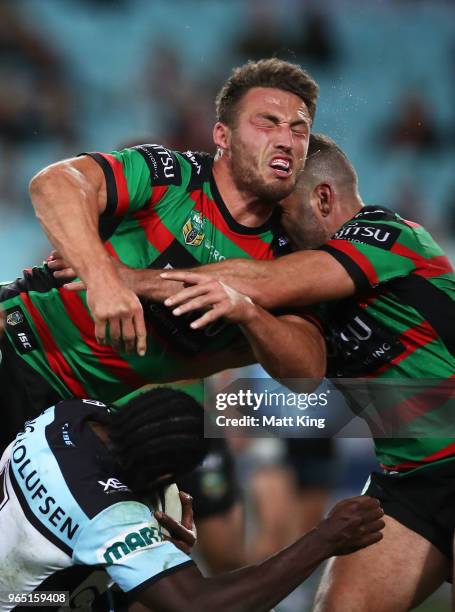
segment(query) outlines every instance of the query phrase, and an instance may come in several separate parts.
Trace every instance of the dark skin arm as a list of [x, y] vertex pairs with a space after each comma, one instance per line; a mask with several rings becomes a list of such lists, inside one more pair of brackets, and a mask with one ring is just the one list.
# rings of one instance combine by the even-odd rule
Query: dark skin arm
[[212, 612], [216, 610], [223, 612], [267, 612], [310, 575], [322, 561], [334, 555], [348, 554], [379, 541], [382, 537], [380, 531], [384, 525], [382, 518], [383, 514], [378, 501], [367, 497], [359, 497], [340, 502], [317, 528], [311, 531], [290, 546], [260, 564], [211, 578], [204, 578], [195, 566], [185, 568], [159, 580], [137, 596], [138, 601], [160, 612]]

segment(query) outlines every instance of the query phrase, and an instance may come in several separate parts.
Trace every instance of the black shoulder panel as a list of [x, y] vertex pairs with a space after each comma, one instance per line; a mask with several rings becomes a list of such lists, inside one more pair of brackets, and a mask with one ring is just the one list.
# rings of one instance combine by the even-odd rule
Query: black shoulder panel
[[371, 205], [373, 206], [364, 206], [351, 220], [374, 221], [400, 221], [398, 215], [393, 211], [384, 207]]
[[100, 401], [87, 399], [79, 400], [73, 399], [60, 402], [55, 408], [55, 420], [46, 427], [46, 439], [58, 463], [63, 476], [74, 498], [88, 517], [92, 518], [105, 508], [118, 502], [135, 499], [130, 490], [119, 480], [115, 462], [105, 446], [87, 423], [89, 421], [105, 421], [108, 417], [108, 407]]
[[209, 180], [211, 174], [213, 162], [213, 157], [207, 153], [199, 152], [193, 152], [189, 150], [180, 154], [191, 163], [191, 177], [187, 189], [188, 193], [201, 188], [203, 183]]

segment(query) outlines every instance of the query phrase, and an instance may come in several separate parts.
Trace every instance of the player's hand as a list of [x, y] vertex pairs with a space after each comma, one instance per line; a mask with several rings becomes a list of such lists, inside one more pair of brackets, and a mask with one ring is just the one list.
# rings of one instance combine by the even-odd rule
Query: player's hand
[[381, 532], [385, 525], [382, 519], [384, 513], [378, 500], [367, 496], [360, 496], [342, 501], [335, 505], [326, 518], [318, 526], [332, 551], [331, 555], [346, 555], [380, 541], [383, 536]]
[[[124, 350], [131, 354], [136, 349], [139, 355], [144, 355], [146, 350], [146, 332], [142, 306], [133, 289], [125, 283], [119, 284], [116, 291], [112, 291], [112, 286], [106, 287], [98, 286], [87, 292], [87, 302], [95, 324], [95, 333], [98, 344], [107, 345], [106, 332], [108, 324], [110, 341], [115, 350]], [[53, 250], [45, 262], [53, 272], [53, 276], [57, 278], [70, 279], [76, 276], [75, 272], [57, 250]], [[82, 279], [64, 284], [65, 289], [71, 291], [81, 291], [87, 288]], [[122, 268], [132, 272], [132, 270], [114, 258], [111, 258], [123, 282], [123, 276], [120, 272]]]
[[[49, 269], [53, 271], [53, 276], [56, 278], [69, 280], [74, 279], [77, 275], [73, 269], [57, 250], [52, 250], [45, 262]], [[114, 265], [123, 284], [136, 293], [135, 270], [127, 266], [117, 259], [111, 256], [111, 261]], [[85, 283], [81, 280], [77, 280], [64, 285], [65, 289], [72, 291], [78, 291], [87, 289]]]
[[52, 271], [55, 278], [68, 279], [68, 280], [77, 277], [76, 273], [63, 257], [57, 250], [52, 250], [45, 262], [50, 270]]
[[193, 519], [192, 498], [189, 494], [179, 491], [182, 508], [182, 519], [180, 523], [165, 513], [161, 512], [155, 512], [154, 515], [159, 524], [169, 532], [170, 536], [164, 536], [165, 539], [170, 541], [181, 550], [189, 556], [196, 541], [196, 532]]
[[98, 283], [91, 287], [87, 288], [87, 303], [94, 321], [96, 341], [101, 345], [107, 345], [107, 328], [109, 328], [110, 343], [117, 350], [122, 350], [122, 343], [126, 353], [132, 353], [136, 350], [139, 355], [143, 356], [146, 351], [146, 330], [142, 306], [136, 294], [119, 282], [115, 283], [111, 281], [105, 284]]
[[164, 301], [165, 305], [173, 308], [173, 315], [178, 316], [197, 310], [202, 310], [206, 311], [202, 316], [189, 325], [194, 329], [199, 329], [217, 320], [222, 317], [234, 323], [245, 323], [253, 313], [255, 306], [250, 298], [209, 275], [200, 273], [174, 271], [170, 273], [161, 273], [162, 278], [185, 282], [186, 287]]

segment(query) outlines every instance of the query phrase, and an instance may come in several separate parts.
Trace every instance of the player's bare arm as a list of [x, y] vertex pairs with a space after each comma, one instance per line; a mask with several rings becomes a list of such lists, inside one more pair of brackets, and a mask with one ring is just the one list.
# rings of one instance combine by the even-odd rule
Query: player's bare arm
[[358, 497], [338, 503], [324, 521], [292, 545], [260, 564], [243, 568], [237, 571], [211, 578], [204, 578], [195, 566], [185, 568], [161, 579], [137, 596], [141, 603], [159, 611], [164, 610], [171, 612], [203, 612], [218, 609], [228, 612], [268, 611], [311, 574], [322, 561], [334, 555], [345, 555], [380, 541], [382, 537], [381, 533], [384, 523], [382, 519], [383, 513], [377, 500], [366, 497]]
[[[222, 317], [240, 324], [251, 348], [249, 352], [230, 351], [230, 355], [224, 355], [222, 359], [227, 359], [225, 367], [239, 367], [258, 360], [273, 378], [321, 378], [325, 373], [325, 346], [322, 336], [315, 326], [298, 316], [287, 315], [278, 318], [269, 314], [259, 306], [253, 304], [251, 299], [223, 282], [216, 280], [215, 276], [199, 272], [176, 271], [171, 273], [173, 280], [160, 280], [160, 276], [168, 277], [168, 273], [161, 273], [155, 270], [134, 270], [121, 266], [126, 283], [141, 296], [160, 301], [164, 300], [166, 305], [174, 308], [174, 315], [180, 316], [189, 312], [204, 309], [208, 311], [190, 325], [196, 330]], [[244, 285], [249, 294], [256, 294], [247, 288], [252, 282], [246, 276], [237, 280]], [[190, 374], [195, 376], [197, 371], [203, 377], [211, 374], [204, 363], [203, 371], [195, 370]], [[83, 286], [79, 282], [68, 285], [71, 290], [79, 290]], [[268, 265], [263, 276], [265, 285], [270, 282]], [[203, 266], [197, 270], [217, 270], [217, 266]], [[238, 266], [250, 274], [249, 266]], [[182, 290], [182, 282], [191, 285]], [[65, 262], [60, 262], [60, 268], [65, 269]], [[178, 375], [186, 377], [190, 373], [186, 372]], [[275, 295], [275, 281], [273, 281], [273, 295]], [[236, 260], [233, 262], [243, 264], [243, 260]]]
[[326, 369], [326, 353], [325, 340], [317, 327], [308, 321], [296, 315], [287, 315], [276, 317], [260, 307], [255, 307], [255, 313], [246, 324], [241, 325], [242, 330], [250, 344], [256, 359], [274, 379], [290, 378], [309, 378], [319, 382], [324, 376]]
[[111, 342], [118, 348], [123, 338], [126, 351], [131, 352], [136, 348], [138, 354], [144, 354], [146, 347], [146, 335], [142, 309], [136, 294], [123, 284], [116, 268], [101, 241], [98, 231], [98, 220], [106, 205], [106, 189], [104, 176], [96, 161], [86, 156], [62, 161], [49, 166], [37, 174], [30, 183], [30, 195], [38, 218], [51, 242], [67, 263], [67, 267], [72, 269], [83, 281], [87, 290], [87, 302], [94, 320], [96, 336], [99, 343], [103, 345], [106, 341], [106, 329], [108, 324]]
[[[286, 307], [300, 307], [323, 301], [342, 299], [354, 294], [355, 290], [354, 282], [343, 266], [328, 253], [320, 250], [311, 250], [287, 255], [275, 261], [228, 260], [218, 263], [200, 267], [197, 272], [166, 271], [160, 275], [166, 280], [178, 280], [185, 283], [194, 283], [198, 273], [208, 274], [217, 280], [221, 281], [238, 291], [247, 295], [256, 303], [267, 309]], [[197, 288], [192, 286], [184, 289], [165, 301], [166, 305], [174, 307], [198, 294]]]
[[[183, 287], [183, 284], [177, 281], [165, 280], [160, 277], [161, 269], [137, 269], [129, 267], [117, 259], [111, 257], [112, 264], [114, 265], [123, 284], [141, 298], [148, 299], [158, 302], [162, 302]], [[73, 280], [78, 276], [68, 262], [59, 251], [53, 249], [46, 261], [47, 265], [52, 271], [55, 278], [67, 281], [64, 287], [70, 291], [80, 291], [86, 289], [86, 284], [81, 280]]]
[[[198, 294], [196, 284], [200, 274], [206, 274], [238, 291], [247, 295], [256, 303], [267, 309], [286, 307], [300, 307], [323, 301], [341, 299], [354, 294], [355, 290], [354, 282], [343, 266], [327, 252], [319, 250], [292, 253], [274, 261], [256, 261], [240, 259], [233, 259], [214, 264], [205, 265], [192, 270], [183, 270], [167, 271], [162, 273], [158, 270], [133, 269], [117, 264], [122, 281], [138, 295], [144, 298], [161, 302], [165, 300], [167, 306], [176, 306]], [[59, 258], [50, 266], [59, 271], [54, 273], [58, 278], [71, 278], [71, 270], [67, 270], [68, 264]], [[84, 288], [83, 283], [73, 283], [67, 286], [74, 291]], [[181, 282], [192, 285], [180, 292]]]
[[324, 339], [319, 331], [313, 324], [297, 315], [287, 315], [276, 317], [253, 303], [249, 297], [233, 289], [224, 283], [204, 274], [197, 274], [192, 297], [173, 309], [173, 315], [178, 316], [195, 311], [205, 311], [202, 315], [190, 324], [193, 329], [199, 329], [221, 318], [239, 324], [250, 345], [255, 358], [273, 378], [320, 378], [324, 376], [326, 359]]

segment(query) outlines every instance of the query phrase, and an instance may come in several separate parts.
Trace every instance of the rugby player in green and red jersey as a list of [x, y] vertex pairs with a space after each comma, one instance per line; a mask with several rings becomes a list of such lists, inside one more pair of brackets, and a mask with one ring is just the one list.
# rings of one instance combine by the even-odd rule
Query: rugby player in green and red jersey
[[79, 294], [60, 288], [48, 266], [27, 271], [24, 278], [0, 288], [0, 303], [5, 313], [5, 338], [2, 346], [3, 360], [0, 366], [2, 392], [2, 439], [5, 444], [24, 420], [58, 399], [90, 396], [109, 403], [148, 383], [159, 383], [207, 375], [243, 361], [243, 357], [231, 348], [240, 331], [224, 324], [201, 332], [192, 331], [186, 322], [180, 325], [163, 305], [147, 304], [144, 311], [135, 293], [122, 283], [114, 259], [136, 268], [186, 267], [236, 257], [272, 259], [287, 248], [286, 240], [281, 236], [275, 213], [277, 202], [292, 192], [304, 162], [317, 95], [317, 85], [300, 67], [274, 58], [246, 65], [235, 70], [217, 97], [218, 120], [214, 127], [215, 160], [209, 154], [178, 153], [157, 145], [143, 145], [108, 154], [92, 153], [53, 164], [39, 173], [31, 182], [31, 195], [38, 217], [49, 238], [86, 286], [88, 291]]
[[[327, 566], [316, 600], [316, 612], [364, 611], [377, 612], [400, 612], [416, 607], [450, 575], [455, 523], [455, 439], [453, 433], [455, 358], [455, 274], [445, 254], [425, 229], [380, 206], [364, 206], [359, 195], [356, 172], [342, 151], [328, 137], [312, 135], [305, 169], [294, 193], [283, 203], [283, 223], [297, 248], [313, 249], [289, 255], [271, 263], [228, 261], [193, 272], [165, 272], [165, 277], [191, 284], [166, 301], [177, 316], [198, 309], [211, 308], [192, 324], [197, 330], [221, 317], [239, 324], [256, 347], [255, 353], [263, 365], [276, 374], [277, 348], [293, 341], [293, 322], [276, 319], [264, 309], [314, 305], [305, 324], [319, 328], [326, 344], [309, 343], [306, 358], [295, 362], [295, 376], [308, 377], [318, 366], [331, 378], [360, 378], [372, 381], [370, 397], [385, 426], [386, 436], [374, 438], [381, 471], [373, 473], [364, 491], [380, 499], [386, 515], [383, 541], [374, 547], [343, 559], [333, 559]], [[377, 383], [390, 383], [406, 396], [398, 407], [387, 395], [373, 391]], [[387, 428], [393, 418], [398, 428]]]

